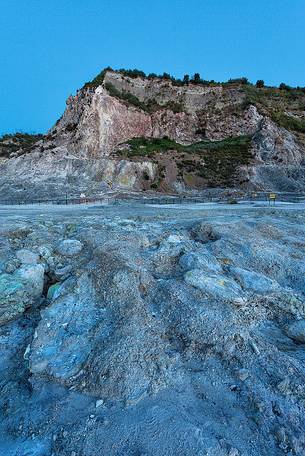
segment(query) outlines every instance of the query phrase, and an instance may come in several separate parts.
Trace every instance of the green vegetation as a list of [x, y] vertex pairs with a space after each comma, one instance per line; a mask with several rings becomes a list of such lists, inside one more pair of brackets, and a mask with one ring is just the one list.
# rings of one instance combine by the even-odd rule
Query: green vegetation
[[178, 102], [170, 101], [164, 105], [159, 105], [155, 100], [149, 99], [146, 103], [141, 101], [134, 95], [129, 92], [122, 92], [117, 89], [112, 83], [105, 83], [105, 87], [111, 96], [121, 99], [133, 105], [138, 108], [150, 113], [162, 109], [170, 109], [175, 113], [182, 112], [184, 109], [182, 103]]
[[13, 134], [6, 134], [0, 137], [0, 157], [9, 157], [10, 154], [16, 152], [21, 149], [22, 153], [26, 153], [30, 152], [37, 141], [41, 140], [44, 136], [41, 134], [31, 134], [19, 132]]
[[[163, 74], [159, 75], [155, 73], [150, 73], [147, 75], [143, 71], [136, 69], [123, 69], [115, 70], [110, 67], [107, 67], [100, 72], [93, 80], [85, 83], [83, 88], [95, 88], [104, 83], [105, 74], [109, 71], [122, 74], [124, 77], [135, 78], [139, 77], [143, 78], [154, 79], [161, 79], [171, 81], [172, 85], [179, 86], [188, 85], [190, 82], [195, 84], [208, 85], [216, 85], [215, 80], [209, 81], [201, 79], [199, 73], [195, 73], [191, 79], [188, 74], [184, 76], [183, 80], [179, 78], [176, 78], [168, 73], [164, 72]], [[245, 79], [244, 77], [240, 79]]]
[[291, 87], [284, 83], [282, 83], [279, 85], [279, 89], [282, 90], [290, 90], [291, 88]]
[[281, 126], [286, 129], [302, 133], [305, 133], [305, 119], [296, 118], [296, 117], [289, 115], [286, 114], [282, 112], [276, 112], [271, 114], [271, 116], [274, 121]]
[[266, 85], [265, 84], [263, 80], [258, 80], [256, 83], [256, 87], [258, 88], [262, 88]]
[[249, 82], [247, 78], [246, 77], [243, 77], [239, 78], [229, 79], [228, 83], [231, 84], [245, 85], [249, 84]]
[[107, 67], [101, 71], [93, 80], [88, 82], [84, 84], [83, 88], [95, 88], [101, 85], [104, 81], [105, 76], [108, 70], [109, 71], [114, 71], [111, 67]]
[[267, 115], [272, 118], [273, 121], [284, 128], [296, 132], [305, 133], [305, 120], [303, 116], [305, 105], [305, 93], [303, 88], [296, 88], [292, 89], [285, 85], [282, 85], [282, 88], [260, 87], [248, 86], [245, 87], [246, 95], [245, 105], [254, 104], [262, 114]]
[[209, 186], [220, 185], [231, 185], [236, 177], [236, 172], [239, 166], [249, 164], [252, 157], [250, 149], [251, 140], [251, 136], [240, 136], [238, 137], [230, 138], [220, 141], [213, 141], [207, 140], [189, 145], [184, 145], [177, 143], [167, 137], [161, 138], [134, 138], [126, 143], [126, 149], [116, 152], [120, 157], [130, 159], [141, 159], [146, 158], [160, 164], [165, 157], [170, 158], [174, 161], [178, 169], [179, 173], [182, 177], [186, 174], [191, 175], [204, 180]]
[[226, 154], [234, 153], [238, 152], [238, 156], [247, 153], [251, 140], [251, 136], [239, 136], [217, 141], [206, 140], [188, 145], [182, 145], [167, 137], [159, 138], [148, 138], [142, 137], [130, 139], [127, 143], [128, 149], [126, 149], [127, 156], [149, 156], [155, 153], [162, 153], [170, 150], [174, 150], [181, 153], [187, 153], [191, 154], [196, 153], [200, 154], [206, 152], [206, 151], [217, 152], [221, 151]]
[[146, 104], [142, 102], [134, 95], [128, 92], [121, 92], [112, 84], [108, 82], [104, 84], [107, 91], [108, 91], [111, 96], [119, 98], [141, 109], [148, 112], [148, 108]]
[[[171, 81], [173, 85], [179, 86], [188, 85], [189, 83], [198, 84], [206, 86], [224, 85], [239, 85], [251, 87], [255, 87], [254, 85], [250, 83], [246, 77], [234, 78], [229, 79], [227, 82], [216, 82], [213, 80], [206, 80], [202, 79], [199, 73], [195, 73], [191, 78], [188, 74], [184, 75], [183, 79], [176, 78], [165, 71], [163, 74], [149, 73], [148, 75], [143, 71], [136, 69], [123, 69], [115, 70], [110, 67], [107, 67], [100, 72], [92, 81], [85, 83], [84, 88], [95, 88], [103, 83], [107, 71], [110, 71], [121, 74], [125, 77], [134, 78], [162, 79]], [[279, 89], [284, 91], [297, 90], [305, 92], [305, 87], [301, 88], [302, 87], [293, 88], [284, 83], [280, 83]], [[263, 80], [258, 80], [256, 84], [256, 88], [264, 88], [265, 84]], [[277, 89], [274, 87], [268, 87], [271, 89]]]

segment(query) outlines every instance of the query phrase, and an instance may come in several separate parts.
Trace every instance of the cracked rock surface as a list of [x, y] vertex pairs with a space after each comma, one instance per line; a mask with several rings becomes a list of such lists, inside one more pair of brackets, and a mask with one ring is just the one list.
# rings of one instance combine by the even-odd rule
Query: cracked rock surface
[[262, 208], [218, 206], [214, 209], [177, 207], [152, 207], [133, 203], [114, 206], [67, 208], [0, 209], [0, 456], [155, 456], [259, 456], [304, 455], [305, 357], [305, 285], [304, 210], [300, 208]]

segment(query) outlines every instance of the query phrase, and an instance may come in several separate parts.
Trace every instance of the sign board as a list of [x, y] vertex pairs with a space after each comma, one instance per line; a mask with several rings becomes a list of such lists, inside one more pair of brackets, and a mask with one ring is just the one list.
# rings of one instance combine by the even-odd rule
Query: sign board
[[271, 200], [275, 200], [276, 198], [276, 194], [274, 193], [270, 193], [269, 196], [270, 201]]

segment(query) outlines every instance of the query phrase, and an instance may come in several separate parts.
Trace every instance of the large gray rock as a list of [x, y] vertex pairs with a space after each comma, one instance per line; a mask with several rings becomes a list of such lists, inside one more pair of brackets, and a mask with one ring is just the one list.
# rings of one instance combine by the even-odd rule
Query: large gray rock
[[300, 320], [292, 323], [286, 327], [286, 332], [289, 337], [299, 342], [304, 343], [305, 343], [305, 320]]
[[30, 354], [30, 367], [32, 372], [36, 374], [47, 374], [63, 381], [67, 380], [78, 372], [92, 349], [91, 339], [92, 337], [91, 331], [98, 322], [98, 309], [96, 305], [93, 288], [91, 283], [86, 274], [80, 277], [77, 288], [75, 282], [70, 282], [66, 294], [60, 295], [56, 289], [49, 297], [53, 299], [52, 304], [41, 312], [42, 318], [37, 328], [36, 337], [33, 341]]
[[44, 267], [40, 264], [33, 264], [31, 265], [25, 265], [18, 269], [15, 273], [15, 277], [19, 279], [20, 281], [24, 283], [30, 295], [34, 298], [40, 297], [43, 291], [44, 281]]
[[44, 269], [42, 265], [38, 264], [31, 265], [25, 265], [16, 270], [13, 274], [0, 274], [0, 324], [3, 324], [15, 318], [24, 312], [25, 309], [36, 299], [40, 297], [43, 291], [44, 281]]
[[31, 297], [24, 283], [21, 279], [9, 274], [0, 274], [0, 325], [1, 325], [15, 318], [24, 312], [26, 308], [31, 302]]
[[234, 300], [240, 298], [243, 294], [242, 290], [238, 284], [234, 281], [222, 275], [213, 275], [209, 274], [205, 271], [200, 269], [195, 269], [185, 273], [184, 278], [185, 282], [213, 296], [226, 300]]
[[21, 249], [16, 252], [16, 256], [20, 261], [23, 264], [37, 264], [39, 261], [39, 255], [29, 250], [25, 249]]
[[71, 257], [77, 255], [81, 252], [83, 248], [83, 244], [78, 240], [72, 239], [68, 239], [61, 241], [58, 245], [56, 251], [61, 255]]
[[279, 289], [279, 284], [274, 280], [270, 279], [262, 274], [255, 272], [236, 267], [231, 267], [230, 271], [234, 277], [240, 284], [244, 290], [251, 291], [260, 294], [271, 293]]
[[212, 254], [207, 251], [203, 252], [190, 252], [185, 254], [180, 257], [179, 263], [182, 268], [187, 271], [193, 269], [203, 269], [209, 271], [213, 273], [218, 273], [222, 271], [222, 269], [220, 265], [216, 259]]

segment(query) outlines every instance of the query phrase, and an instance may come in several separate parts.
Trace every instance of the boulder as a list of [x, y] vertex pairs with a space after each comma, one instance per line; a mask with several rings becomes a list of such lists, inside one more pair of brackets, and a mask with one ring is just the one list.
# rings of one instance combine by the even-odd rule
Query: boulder
[[31, 297], [25, 285], [21, 279], [9, 274], [0, 274], [0, 325], [4, 324], [22, 314], [26, 308], [31, 302]]
[[31, 265], [25, 265], [18, 269], [14, 274], [19, 280], [23, 282], [25, 286], [28, 290], [30, 294], [33, 298], [37, 298], [41, 296], [43, 291], [44, 281], [44, 267], [40, 264], [35, 264]]
[[70, 285], [67, 283], [67, 293], [61, 296], [54, 297], [58, 290], [54, 289], [50, 293], [54, 291], [51, 305], [41, 311], [41, 320], [38, 325], [37, 330], [37, 336], [32, 342], [29, 356], [31, 372], [35, 374], [46, 374], [65, 381], [78, 372], [92, 350], [92, 344], [91, 339], [94, 335], [94, 328], [98, 323], [100, 316], [98, 307], [96, 304], [94, 292], [91, 282], [87, 275], [84, 275], [79, 278], [76, 288], [74, 282], [70, 281]]
[[207, 251], [205, 252], [190, 252], [185, 254], [180, 257], [179, 263], [183, 270], [187, 270], [186, 271], [194, 269], [204, 269], [216, 273], [223, 271], [220, 265], [212, 254]]
[[72, 266], [70, 265], [66, 265], [68, 266], [60, 267], [56, 268], [54, 272], [54, 275], [57, 280], [63, 280], [67, 278], [71, 273], [72, 269]]
[[16, 256], [20, 261], [23, 264], [37, 264], [39, 261], [39, 255], [29, 250], [25, 249], [21, 249], [16, 252]]
[[234, 300], [242, 297], [243, 293], [241, 287], [234, 281], [222, 275], [211, 275], [206, 273], [206, 271], [199, 269], [195, 269], [185, 273], [184, 278], [185, 282], [197, 288], [218, 298], [226, 300]]
[[215, 232], [214, 228], [209, 224], [203, 223], [199, 223], [194, 226], [191, 230], [191, 235], [194, 240], [198, 242], [204, 243], [214, 242], [220, 238], [219, 234]]
[[305, 343], [305, 320], [303, 319], [304, 320], [299, 320], [292, 323], [286, 327], [285, 331], [288, 336], [292, 339], [296, 340], [296, 341], [301, 343]]
[[61, 241], [58, 245], [56, 249], [57, 251], [60, 255], [65, 256], [71, 257], [77, 255], [81, 252], [83, 248], [83, 244], [78, 240], [74, 239], [68, 239]]
[[234, 277], [240, 284], [243, 289], [247, 291], [251, 291], [256, 293], [261, 294], [271, 293], [279, 289], [279, 284], [274, 280], [270, 279], [262, 274], [255, 272], [236, 267], [231, 267], [230, 270]]

